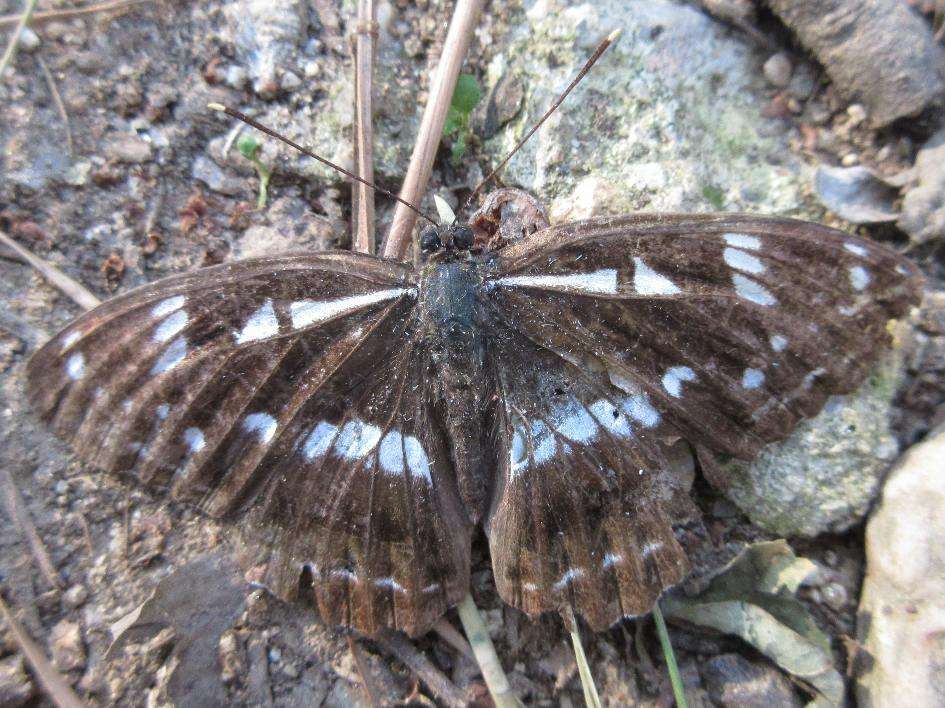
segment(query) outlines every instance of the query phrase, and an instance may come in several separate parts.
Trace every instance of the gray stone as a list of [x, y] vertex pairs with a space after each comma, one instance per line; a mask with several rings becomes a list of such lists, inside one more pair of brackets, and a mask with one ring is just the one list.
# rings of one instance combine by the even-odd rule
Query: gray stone
[[890, 427], [890, 406], [901, 380], [903, 369], [901, 351], [897, 349], [889, 353], [867, 381], [852, 395], [831, 397], [818, 417], [802, 422], [788, 440], [765, 447], [753, 462], [731, 461], [722, 466], [729, 484], [724, 492], [756, 525], [776, 535], [812, 537], [822, 533], [844, 531], [861, 520], [878, 491], [882, 477], [898, 454], [898, 445]]
[[122, 134], [114, 136], [108, 140], [104, 149], [104, 153], [107, 158], [123, 163], [138, 164], [149, 161], [152, 156], [152, 146], [149, 142], [135, 135], [126, 135]]
[[896, 220], [899, 214], [894, 205], [897, 195], [897, 190], [879, 179], [875, 173], [863, 166], [849, 167], [840, 167], [820, 166], [817, 170], [815, 181], [815, 191], [818, 198], [825, 206], [845, 220], [858, 224], [891, 222]]
[[511, 73], [526, 86], [521, 111], [484, 146], [492, 164], [497, 163], [528, 130], [580, 68], [600, 38], [619, 26], [624, 32], [562, 106], [510, 162], [502, 175], [506, 183], [535, 193], [549, 205], [552, 222], [604, 213], [615, 214], [637, 211], [700, 211], [723, 210], [803, 214], [806, 167], [789, 151], [784, 130], [774, 121], [759, 116], [758, 106], [768, 101], [758, 59], [751, 46], [694, 7], [665, 0], [628, 3], [615, 0], [575, 5], [558, 0], [542, 0], [526, 3], [526, 21], [515, 24], [508, 48], [491, 60], [484, 83], [487, 90]]
[[912, 173], [913, 184], [905, 190], [902, 206], [902, 214], [897, 225], [910, 236], [915, 243], [922, 243], [935, 239], [945, 238], [945, 128], [937, 133], [919, 150]]
[[202, 182], [213, 191], [233, 196], [245, 196], [248, 200], [254, 197], [247, 180], [227, 172], [204, 154], [200, 154], [194, 161], [192, 172], [193, 177]]
[[52, 628], [49, 638], [53, 662], [58, 669], [65, 672], [84, 669], [86, 662], [86, 650], [82, 639], [80, 627], [77, 623], [66, 620], [62, 620]]
[[803, 704], [790, 682], [778, 669], [771, 665], [752, 662], [738, 654], [724, 654], [709, 659], [702, 668], [703, 677], [710, 697], [715, 704], [728, 708], [768, 708], [772, 706], [800, 708]]
[[293, 66], [297, 49], [302, 41], [307, 24], [305, 4], [302, 0], [239, 0], [226, 5], [225, 12], [236, 48], [236, 55], [246, 67], [255, 93], [264, 98], [274, 98], [280, 87], [279, 73], [287, 66]]
[[790, 84], [793, 70], [791, 59], [786, 52], [779, 52], [772, 55], [763, 65], [763, 70], [765, 77], [770, 84], [779, 88], [785, 88]]
[[33, 30], [28, 27], [25, 27], [22, 32], [18, 44], [18, 49], [25, 52], [32, 52], [39, 48], [41, 42], [40, 38]]
[[941, 482], [945, 464], [945, 427], [940, 427], [924, 442], [910, 449], [889, 476], [883, 490], [882, 500], [870, 518], [866, 533], [867, 566], [858, 615], [857, 634], [863, 649], [857, 680], [858, 705], [868, 708], [875, 706], [945, 706], [945, 683], [942, 679], [945, 665], [945, 513], [945, 488]]
[[25, 670], [23, 658], [19, 655], [12, 655], [0, 660], [0, 704], [6, 708], [19, 708], [28, 704], [35, 694], [35, 688], [31, 679]]

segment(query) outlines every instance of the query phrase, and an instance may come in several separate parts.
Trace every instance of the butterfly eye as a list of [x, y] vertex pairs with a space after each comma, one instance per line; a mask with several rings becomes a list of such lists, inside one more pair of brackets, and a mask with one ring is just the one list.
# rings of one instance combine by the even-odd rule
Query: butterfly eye
[[453, 242], [454, 247], [460, 250], [467, 250], [472, 247], [474, 240], [474, 235], [472, 229], [466, 225], [459, 225], [452, 230]]
[[441, 248], [442, 246], [442, 242], [437, 229], [431, 226], [425, 229], [420, 236], [420, 244], [421, 250], [425, 253], [431, 253]]

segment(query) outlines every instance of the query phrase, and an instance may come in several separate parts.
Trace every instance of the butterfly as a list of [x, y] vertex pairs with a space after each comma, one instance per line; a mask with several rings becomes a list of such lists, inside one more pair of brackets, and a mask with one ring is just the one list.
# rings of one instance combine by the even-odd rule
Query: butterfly
[[509, 240], [495, 222], [483, 239], [483, 219], [423, 230], [416, 265], [345, 251], [293, 254], [233, 262], [159, 280], [110, 300], [78, 318], [36, 352], [28, 364], [28, 392], [39, 413], [84, 461], [105, 471], [133, 475], [140, 483], [238, 527], [266, 569], [265, 584], [281, 598], [310, 600], [326, 622], [372, 634], [386, 626], [419, 636], [469, 591], [471, 542], [480, 528], [487, 536], [497, 590], [505, 602], [529, 614], [571, 609], [597, 630], [650, 610], [661, 592], [685, 578], [688, 564], [665, 509], [660, 480], [668, 465], [664, 441], [680, 437], [708, 453], [748, 459], [821, 409], [828, 396], [856, 389], [889, 339], [887, 323], [918, 303], [922, 279], [915, 266], [880, 244], [814, 223], [750, 215], [638, 214], [551, 225]]

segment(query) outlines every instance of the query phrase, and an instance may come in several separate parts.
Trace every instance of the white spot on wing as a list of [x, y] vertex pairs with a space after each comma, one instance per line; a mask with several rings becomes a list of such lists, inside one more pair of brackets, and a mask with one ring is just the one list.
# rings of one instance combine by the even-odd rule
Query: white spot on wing
[[868, 252], [866, 248], [861, 245], [851, 242], [846, 242], [843, 247], [848, 251], [858, 256], [863, 257], [867, 256]]
[[524, 467], [527, 465], [527, 452], [523, 433], [521, 429], [517, 427], [514, 430], [510, 450], [510, 475], [515, 476]]
[[696, 380], [696, 374], [690, 367], [684, 366], [677, 366], [669, 368], [662, 378], [662, 384], [665, 390], [672, 396], [677, 398], [681, 396], [683, 382], [691, 382]]
[[181, 308], [186, 301], [185, 295], [178, 295], [163, 300], [155, 305], [151, 311], [151, 315], [156, 318], [161, 318]]
[[397, 297], [408, 291], [402, 288], [383, 290], [365, 294], [320, 301], [310, 300], [304, 300], [291, 303], [289, 309], [293, 328], [297, 329], [330, 319], [338, 315], [351, 312], [373, 304]]
[[163, 420], [168, 416], [170, 409], [167, 403], [163, 403], [156, 406], [155, 413], [158, 419]]
[[761, 248], [761, 239], [754, 235], [738, 233], [724, 233], [722, 236], [728, 245], [744, 249], [757, 250]]
[[61, 352], [63, 352], [73, 345], [77, 341], [81, 338], [81, 331], [76, 330], [69, 333], [63, 340], [61, 346]]
[[76, 352], [67, 359], [65, 366], [66, 372], [72, 380], [79, 380], [84, 376], [85, 370], [85, 356], [80, 352]]
[[265, 444], [269, 443], [275, 434], [278, 425], [276, 419], [270, 414], [263, 412], [248, 414], [243, 422], [243, 429], [247, 432], [258, 434], [260, 443]]
[[770, 341], [771, 347], [775, 352], [780, 352], [784, 350], [788, 344], [788, 340], [783, 336], [779, 334], [775, 334], [770, 337]]
[[271, 298], [267, 299], [264, 304], [253, 313], [248, 319], [242, 330], [236, 334], [236, 343], [239, 344], [264, 339], [278, 334], [279, 327]]
[[188, 448], [191, 454], [198, 452], [204, 448], [205, 444], [205, 438], [204, 433], [198, 428], [192, 427], [185, 430], [183, 435], [184, 441]]
[[764, 373], [758, 369], [750, 368], [746, 368], [743, 374], [741, 384], [743, 388], [750, 389], [757, 389], [764, 383], [765, 377]]
[[378, 587], [390, 589], [394, 592], [404, 593], [406, 592], [405, 588], [391, 577], [385, 577], [383, 578], [379, 578], [374, 581], [374, 584]]
[[153, 340], [160, 342], [165, 342], [169, 340], [179, 333], [187, 324], [189, 319], [185, 310], [177, 310], [161, 322], [153, 334]]
[[609, 379], [613, 385], [629, 395], [620, 405], [626, 414], [646, 427], [652, 427], [658, 424], [660, 420], [659, 412], [651, 405], [647, 396], [629, 379], [618, 373], [609, 372]]
[[552, 288], [578, 292], [607, 294], [617, 294], [617, 271], [613, 269], [601, 269], [592, 273], [563, 275], [534, 275], [512, 276], [499, 279], [495, 281], [497, 285]]
[[598, 426], [592, 416], [585, 410], [583, 406], [575, 405], [572, 410], [569, 410], [566, 416], [561, 422], [556, 425], [556, 432], [573, 441], [584, 443], [589, 442], [595, 438], [597, 434]]
[[331, 446], [335, 438], [337, 431], [337, 426], [325, 421], [320, 421], [308, 436], [303, 444], [303, 453], [307, 460], [310, 462], [324, 455]]
[[776, 299], [770, 291], [762, 285], [753, 279], [736, 272], [733, 276], [733, 281], [737, 294], [742, 298], [763, 306], [771, 306], [777, 303]]
[[853, 288], [858, 291], [863, 290], [869, 285], [871, 278], [867, 269], [859, 265], [850, 267], [849, 271], [850, 281]]
[[338, 435], [334, 448], [337, 454], [345, 459], [354, 460], [362, 458], [376, 446], [380, 440], [382, 431], [379, 427], [356, 419], [348, 422], [344, 425]]
[[406, 436], [404, 439], [404, 450], [406, 454], [407, 466], [413, 476], [432, 482], [430, 470], [430, 462], [419, 440], [413, 436]]
[[811, 387], [815, 379], [821, 376], [826, 373], [826, 369], [822, 367], [818, 367], [807, 374], [804, 378], [801, 383], [801, 388], [807, 389]]
[[589, 409], [591, 413], [598, 422], [603, 427], [609, 432], [620, 437], [632, 437], [632, 430], [626, 416], [609, 401], [605, 399], [601, 399], [590, 406]]
[[553, 588], [554, 590], [559, 592], [565, 589], [568, 585], [570, 583], [582, 577], [586, 574], [584, 568], [570, 568], [564, 573], [558, 581], [554, 583]]
[[642, 557], [646, 558], [654, 552], [658, 551], [665, 545], [661, 542], [651, 542], [643, 545], [641, 552]]
[[405, 462], [403, 446], [403, 436], [397, 431], [392, 430], [385, 435], [380, 444], [378, 450], [379, 462], [382, 470], [387, 473], [393, 475], [400, 475], [404, 473], [405, 469]]
[[602, 564], [603, 569], [608, 569], [613, 567], [621, 563], [624, 559], [623, 555], [619, 554], [607, 553], [604, 557]]
[[556, 451], [556, 443], [552, 433], [543, 421], [539, 420], [534, 420], [531, 427], [531, 432], [533, 440], [533, 460], [536, 465], [540, 465], [552, 458]]
[[185, 357], [187, 353], [187, 346], [186, 341], [183, 336], [179, 336], [171, 342], [154, 364], [151, 370], [151, 374], [154, 375], [168, 372], [177, 366]]
[[681, 291], [670, 279], [647, 266], [641, 258], [634, 256], [634, 290], [641, 295], [678, 295]]
[[755, 274], [763, 273], [766, 269], [765, 265], [755, 256], [737, 248], [729, 247], [724, 249], [723, 256], [724, 260], [731, 268], [742, 271]]

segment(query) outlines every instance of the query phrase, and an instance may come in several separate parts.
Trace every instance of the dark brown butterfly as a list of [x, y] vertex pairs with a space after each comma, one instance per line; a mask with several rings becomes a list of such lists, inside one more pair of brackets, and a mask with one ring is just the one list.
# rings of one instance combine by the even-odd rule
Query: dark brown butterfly
[[854, 390], [888, 339], [887, 322], [917, 302], [922, 278], [912, 265], [881, 245], [812, 223], [756, 216], [655, 214], [599, 219], [548, 227], [506, 244], [484, 245], [465, 224], [425, 230], [419, 267], [349, 252], [286, 255], [231, 263], [168, 278], [119, 296], [77, 319], [32, 356], [28, 389], [40, 412], [87, 462], [107, 471], [133, 473], [142, 483], [238, 525], [268, 562], [266, 583], [280, 596], [313, 599], [325, 621], [371, 633], [384, 626], [420, 635], [469, 589], [471, 538], [480, 524], [488, 536], [497, 587], [504, 601], [528, 613], [572, 608], [597, 629], [650, 609], [661, 591], [684, 578], [688, 564], [660, 502], [659, 474], [667, 465], [660, 441], [675, 434], [710, 452], [750, 459], [764, 444], [785, 438], [800, 419], [818, 413], [828, 395]]

